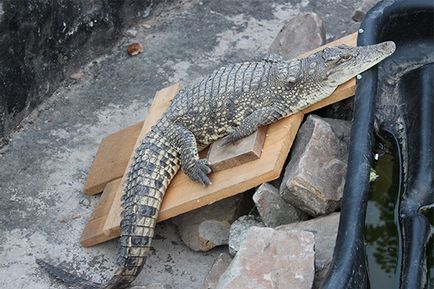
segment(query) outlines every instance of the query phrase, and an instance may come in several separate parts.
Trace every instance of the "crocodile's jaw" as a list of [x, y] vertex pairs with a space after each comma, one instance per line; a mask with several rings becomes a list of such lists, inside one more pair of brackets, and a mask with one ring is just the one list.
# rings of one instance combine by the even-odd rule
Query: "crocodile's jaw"
[[[395, 43], [391, 41], [388, 41], [373, 45], [358, 47], [339, 46], [335, 48], [335, 52], [329, 50], [324, 52], [326, 59], [326, 77], [325, 81], [330, 84], [337, 86], [351, 79], [357, 75], [367, 70], [380, 62], [392, 54], [396, 48]], [[327, 62], [327, 56], [330, 60], [330, 54], [336, 53], [336, 61], [332, 60]]]

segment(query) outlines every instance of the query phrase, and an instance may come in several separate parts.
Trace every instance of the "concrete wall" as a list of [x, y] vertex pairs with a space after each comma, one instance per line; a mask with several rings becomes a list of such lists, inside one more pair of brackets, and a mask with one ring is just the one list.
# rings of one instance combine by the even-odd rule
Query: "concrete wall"
[[118, 37], [123, 26], [136, 19], [143, 16], [146, 7], [151, 5], [152, 0], [91, 0], [0, 0], [0, 144], [6, 140], [9, 133], [31, 110], [51, 94], [65, 77], [80, 65], [108, 49]]

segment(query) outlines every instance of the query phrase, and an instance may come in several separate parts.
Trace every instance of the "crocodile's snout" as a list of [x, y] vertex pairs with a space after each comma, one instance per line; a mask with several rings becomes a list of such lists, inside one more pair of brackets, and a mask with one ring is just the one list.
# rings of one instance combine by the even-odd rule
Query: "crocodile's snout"
[[387, 41], [380, 44], [379, 49], [383, 52], [389, 55], [393, 53], [396, 49], [396, 44], [392, 41]]

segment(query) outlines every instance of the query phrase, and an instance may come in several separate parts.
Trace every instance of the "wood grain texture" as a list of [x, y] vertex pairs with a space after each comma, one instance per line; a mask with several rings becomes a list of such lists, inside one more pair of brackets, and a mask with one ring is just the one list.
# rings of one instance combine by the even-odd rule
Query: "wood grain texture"
[[93, 195], [102, 192], [106, 184], [118, 178], [123, 175], [138, 136], [143, 126], [144, 122], [142, 121], [117, 132], [109, 135], [102, 140], [99, 147], [94, 160], [88, 174], [88, 177], [84, 186], [84, 193], [88, 195]]
[[89, 247], [102, 242], [107, 241], [107, 237], [104, 233], [104, 226], [106, 222], [107, 216], [111, 208], [115, 194], [118, 189], [120, 185], [120, 178], [111, 182], [106, 185], [104, 190], [99, 201], [91, 215], [81, 235], [80, 240], [80, 244], [84, 247]]
[[[270, 125], [264, 143], [262, 157], [233, 168], [211, 174], [210, 177], [213, 184], [205, 188], [198, 184], [193, 182], [183, 173], [179, 171], [169, 186], [162, 204], [158, 220], [164, 220], [239, 193], [271, 180], [278, 178], [305, 113], [318, 109], [354, 95], [355, 81], [352, 80], [338, 87], [330, 97], [303, 111]], [[119, 236], [120, 215], [121, 211], [120, 201], [121, 193], [121, 183], [120, 179], [117, 187], [113, 185], [110, 189], [115, 191], [107, 195], [114, 196], [110, 209], [106, 216], [106, 220], [101, 231], [101, 225], [95, 226], [94, 235], [100, 236], [86, 243], [89, 246], [97, 244], [103, 241], [115, 238]], [[146, 127], [150, 127], [154, 121], [158, 121], [157, 115], [161, 116], [170, 103], [168, 92], [175, 92], [173, 88], [166, 91], [164, 100], [161, 93], [156, 95], [149, 114], [149, 125], [147, 120], [139, 136], [129, 135], [140, 141], [146, 132]], [[349, 45], [355, 45], [357, 37], [353, 34], [328, 45], [335, 45], [343, 42]]]
[[261, 127], [256, 132], [251, 135], [241, 139], [233, 144], [222, 146], [223, 139], [217, 141], [211, 144], [207, 158], [210, 166], [213, 172], [221, 171], [241, 165], [247, 162], [259, 159], [261, 155], [267, 129], [267, 127]]
[[[128, 168], [129, 168], [136, 149], [141, 143], [141, 141], [154, 124], [159, 120], [170, 105], [171, 101], [181, 88], [180, 84], [178, 83], [158, 91], [155, 96], [147, 117], [140, 133], [137, 138], [136, 144], [130, 154], [129, 162], [121, 179], [120, 184], [117, 188], [110, 211], [107, 215], [106, 222], [103, 230], [105, 235], [111, 238], [113, 234], [119, 235], [120, 216], [121, 208], [121, 199], [123, 188], [122, 186], [128, 177]], [[113, 224], [118, 224], [115, 226], [111, 225]]]
[[[275, 179], [279, 177], [290, 148], [294, 140], [299, 127], [304, 117], [304, 113], [298, 113], [290, 117], [281, 120], [269, 126], [268, 131], [268, 135], [265, 140], [263, 148], [263, 158], [248, 162], [242, 165], [211, 174], [210, 178], [213, 184], [205, 188], [201, 185], [191, 181], [181, 170], [177, 173], [172, 181], [169, 185], [162, 203], [158, 219], [159, 222], [225, 198], [232, 196], [261, 184]], [[105, 225], [102, 233], [109, 239], [118, 238], [120, 231], [121, 211], [120, 200], [121, 194], [115, 191], [115, 197]]]

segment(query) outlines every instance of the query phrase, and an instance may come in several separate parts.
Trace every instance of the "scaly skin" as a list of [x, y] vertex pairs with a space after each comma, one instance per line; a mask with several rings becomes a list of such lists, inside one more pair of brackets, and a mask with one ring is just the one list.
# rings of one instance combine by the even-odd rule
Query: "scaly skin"
[[376, 64], [394, 52], [395, 46], [392, 41], [376, 45], [356, 48], [345, 46], [326, 49], [304, 59], [296, 59], [289, 62], [278, 59], [271, 58], [256, 62], [249, 62], [228, 65], [212, 72], [209, 76], [192, 85], [190, 89], [180, 91], [167, 111], [162, 118], [145, 137], [137, 149], [123, 190], [122, 203], [123, 208], [119, 252], [117, 261], [119, 268], [112, 279], [106, 284], [98, 284], [79, 278], [41, 260], [36, 261], [56, 278], [61, 280], [71, 289], [127, 288], [140, 272], [144, 264], [146, 255], [150, 248], [160, 205], [168, 185], [180, 167], [192, 180], [207, 185], [211, 184], [208, 175], [211, 171], [206, 161], [199, 159], [198, 152], [212, 142], [224, 137], [224, 143], [231, 143], [256, 131], [258, 127], [268, 124], [299, 111], [315, 103], [328, 96], [341, 84]]

